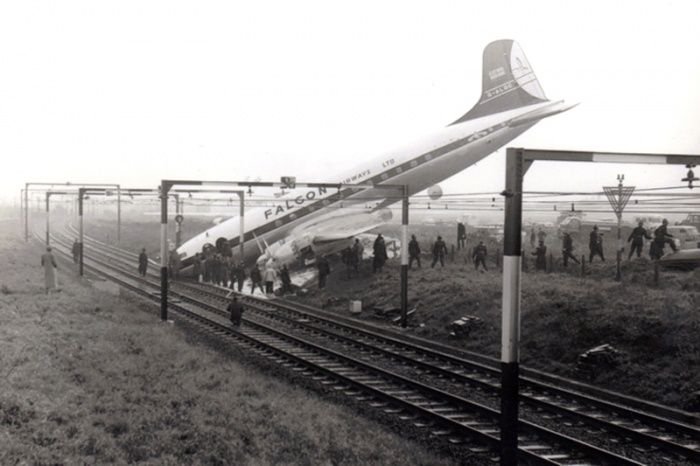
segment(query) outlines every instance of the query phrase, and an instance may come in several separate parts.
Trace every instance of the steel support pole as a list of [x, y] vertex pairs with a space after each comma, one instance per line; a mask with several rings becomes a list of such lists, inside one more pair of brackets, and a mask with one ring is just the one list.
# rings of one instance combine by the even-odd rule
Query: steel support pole
[[167, 236], [167, 214], [168, 192], [171, 187], [164, 182], [161, 185], [161, 239], [160, 243], [161, 265], [161, 320], [167, 321], [168, 305], [168, 259]]
[[[175, 248], [179, 248], [181, 241], [181, 223], [178, 221], [176, 221], [175, 244]], [[175, 204], [175, 209], [176, 215], [180, 215], [180, 201], [179, 196], [178, 194], [174, 194]]]
[[25, 184], [24, 197], [25, 201], [24, 206], [24, 215], [25, 237], [25, 242], [29, 241], [28, 240], [28, 226], [29, 210], [28, 187], [28, 183]]
[[117, 244], [120, 245], [121, 225], [121, 197], [120, 186], [118, 183], [117, 188]]
[[402, 216], [401, 239], [401, 326], [406, 329], [407, 325], [408, 287], [408, 264], [409, 260], [408, 247], [408, 232], [409, 210], [408, 187], [407, 185], [403, 185], [402, 190]]
[[22, 188], [20, 191], [20, 214], [19, 218], [20, 224], [20, 232], [21, 230], [23, 225], [24, 207], [24, 191]]
[[244, 263], [244, 234], [245, 222], [244, 218], [245, 212], [245, 191], [239, 191], [238, 194], [240, 199], [239, 220], [239, 239], [240, 261]]
[[83, 246], [84, 234], [83, 211], [83, 188], [80, 188], [78, 196], [79, 232], [79, 275], [83, 277], [84, 269], [84, 250]]
[[501, 380], [501, 418], [500, 422], [501, 436], [501, 465], [517, 465], [518, 405], [520, 317], [521, 275], [521, 261], [522, 247], [521, 242], [522, 212], [523, 157], [520, 150], [507, 148], [506, 172], [504, 246], [503, 280]]
[[46, 218], [46, 245], [48, 248], [50, 241], [50, 212], [49, 208], [50, 202], [50, 192], [47, 191], [46, 194], [45, 202]]
[[[620, 209], [621, 204], [622, 200], [622, 180], [619, 181], [618, 188], [618, 203], [621, 203], [618, 206], [618, 211], [616, 212], [617, 218], [617, 243], [616, 266], [616, 281], [621, 281], [621, 270], [622, 250], [621, 227], [621, 217], [622, 213]], [[620, 175], [618, 175], [619, 180]]]

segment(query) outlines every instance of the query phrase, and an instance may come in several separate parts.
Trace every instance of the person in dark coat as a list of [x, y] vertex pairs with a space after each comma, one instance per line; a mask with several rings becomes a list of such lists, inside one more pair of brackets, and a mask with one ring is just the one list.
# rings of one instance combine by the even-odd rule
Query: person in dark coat
[[142, 248], [140, 255], [139, 253], [138, 264], [138, 271], [141, 276], [144, 277], [146, 276], [148, 265], [148, 256], [147, 256], [145, 248]]
[[80, 257], [80, 244], [77, 239], [76, 239], [73, 244], [72, 249], [72, 255], [74, 264], [78, 264]]
[[242, 291], [245, 279], [246, 279], [245, 267], [243, 262], [239, 262], [236, 273], [237, 289], [239, 293]]
[[265, 294], [262, 284], [262, 275], [256, 263], [251, 270], [250, 274], [251, 282], [251, 294], [254, 294], [254, 292], [256, 285], [260, 288], [261, 293]]
[[447, 248], [445, 243], [439, 235], [436, 241], [433, 246], [433, 250], [432, 252], [433, 256], [433, 260], [431, 266], [432, 269], [439, 260], [442, 267], [444, 267], [444, 258], [447, 253]]
[[463, 248], [466, 248], [466, 229], [465, 225], [461, 222], [458, 222], [457, 229], [457, 250], [459, 250]]
[[325, 257], [319, 256], [316, 262], [317, 264], [318, 271], [319, 289], [323, 289], [325, 286], [327, 277], [331, 272], [329, 263]]
[[203, 263], [203, 276], [204, 282], [208, 283], [212, 281], [213, 269], [213, 259], [211, 253], [205, 253], [205, 257]]
[[194, 258], [193, 261], [192, 274], [192, 278], [196, 281], [201, 282], [202, 278], [201, 273], [202, 275], [202, 264], [201, 257], [200, 253], [196, 253]]
[[381, 272], [384, 264], [388, 256], [387, 256], [385, 240], [381, 234], [378, 234], [373, 245], [373, 251], [374, 255], [373, 262], [373, 272]]
[[674, 252], [678, 250], [672, 239], [674, 236], [667, 232], [668, 220], [663, 218], [662, 224], [654, 232], [654, 238], [650, 254], [654, 260], [659, 260], [664, 254], [664, 250], [665, 244], [669, 244]]
[[479, 265], [482, 264], [483, 270], [487, 270], [485, 261], [487, 254], [487, 249], [483, 241], [480, 241], [478, 245], [474, 249], [472, 254], [472, 258], [475, 265], [475, 270], [478, 270]]
[[589, 236], [589, 262], [592, 263], [592, 259], [596, 256], [598, 256], [602, 259], [603, 263], [605, 260], [603, 252], [603, 244], [602, 234], [599, 233], [597, 225], [595, 225]]
[[236, 287], [238, 272], [238, 264], [234, 261], [232, 257], [227, 258], [228, 276], [230, 280], [230, 284], [229, 286], [231, 290], [234, 290]]
[[411, 240], [408, 245], [409, 258], [409, 262], [408, 267], [410, 269], [414, 260], [417, 261], [418, 268], [421, 268], [421, 264], [420, 255], [421, 252], [419, 244], [416, 239], [415, 235], [411, 235]]
[[566, 267], [568, 266], [568, 259], [573, 260], [576, 264], [580, 264], [576, 257], [572, 253], [574, 248], [572, 239], [571, 235], [567, 232], [565, 232], [563, 237], [562, 246], [563, 265]]
[[537, 249], [531, 253], [536, 256], [535, 265], [535, 269], [538, 270], [546, 271], [546, 255], [547, 249], [545, 245], [543, 240], [539, 240]]
[[231, 301], [228, 306], [227, 309], [230, 314], [230, 319], [234, 327], [240, 327], [243, 313], [244, 309], [243, 305], [238, 301], [238, 295], [234, 294]]
[[281, 293], [283, 295], [292, 291], [291, 286], [291, 280], [290, 276], [289, 271], [286, 265], [284, 265], [280, 271], [280, 279], [282, 283]]
[[628, 256], [628, 260], [630, 260], [635, 252], [636, 251], [637, 258], [640, 258], [641, 256], [645, 238], [651, 240], [652, 238], [647, 231], [643, 226], [643, 221], [639, 221], [637, 227], [635, 227], [628, 238], [628, 242], [632, 242], [630, 251]]
[[359, 275], [359, 269], [363, 259], [364, 246], [363, 245], [358, 238], [356, 238], [352, 248], [354, 259], [354, 264], [355, 272]]

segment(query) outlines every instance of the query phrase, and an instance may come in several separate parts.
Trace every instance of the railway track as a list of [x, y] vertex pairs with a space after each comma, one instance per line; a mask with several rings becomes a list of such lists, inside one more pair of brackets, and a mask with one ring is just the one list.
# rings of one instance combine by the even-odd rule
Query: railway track
[[[244, 330], [234, 335], [247, 337], [250, 344], [280, 359], [278, 362], [334, 388], [349, 397], [366, 402], [403, 422], [429, 431], [430, 435], [457, 444], [476, 441], [489, 449], [498, 448], [498, 397], [500, 373], [482, 360], [470, 360], [441, 348], [395, 336], [350, 319], [342, 319], [296, 303], [246, 297], [247, 312]], [[523, 419], [519, 426], [521, 459], [526, 462], [548, 464], [691, 464], [700, 462], [698, 427], [676, 420], [677, 414], [670, 410], [667, 417], [660, 415], [658, 404], [646, 412], [633, 403], [634, 408], [542, 382], [524, 376], [521, 397]], [[171, 290], [185, 304], [170, 304], [171, 308], [190, 318], [209, 320], [228, 329], [227, 316], [221, 312], [228, 292], [216, 287], [173, 282]], [[159, 277], [150, 277], [145, 281], [133, 277], [136, 255], [86, 239], [89, 267], [110, 267], [110, 279], [119, 279], [122, 285], [150, 295], [159, 288]], [[594, 442], [596, 436], [604, 439]]]

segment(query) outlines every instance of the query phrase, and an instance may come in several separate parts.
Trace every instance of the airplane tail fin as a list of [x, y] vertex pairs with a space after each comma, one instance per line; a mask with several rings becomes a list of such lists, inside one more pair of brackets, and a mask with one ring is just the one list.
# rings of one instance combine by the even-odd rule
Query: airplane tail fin
[[548, 101], [522, 49], [517, 42], [507, 39], [492, 42], [485, 47], [483, 57], [482, 96], [478, 103], [468, 112], [452, 124], [458, 123], [496, 113], [524, 106]]

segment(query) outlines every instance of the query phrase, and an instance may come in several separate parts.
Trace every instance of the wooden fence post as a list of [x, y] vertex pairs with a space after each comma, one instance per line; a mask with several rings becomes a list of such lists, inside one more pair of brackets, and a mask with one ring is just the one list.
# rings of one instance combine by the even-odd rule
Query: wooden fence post
[[659, 285], [659, 267], [658, 260], [655, 260], [654, 263], [654, 285], [657, 286]]

